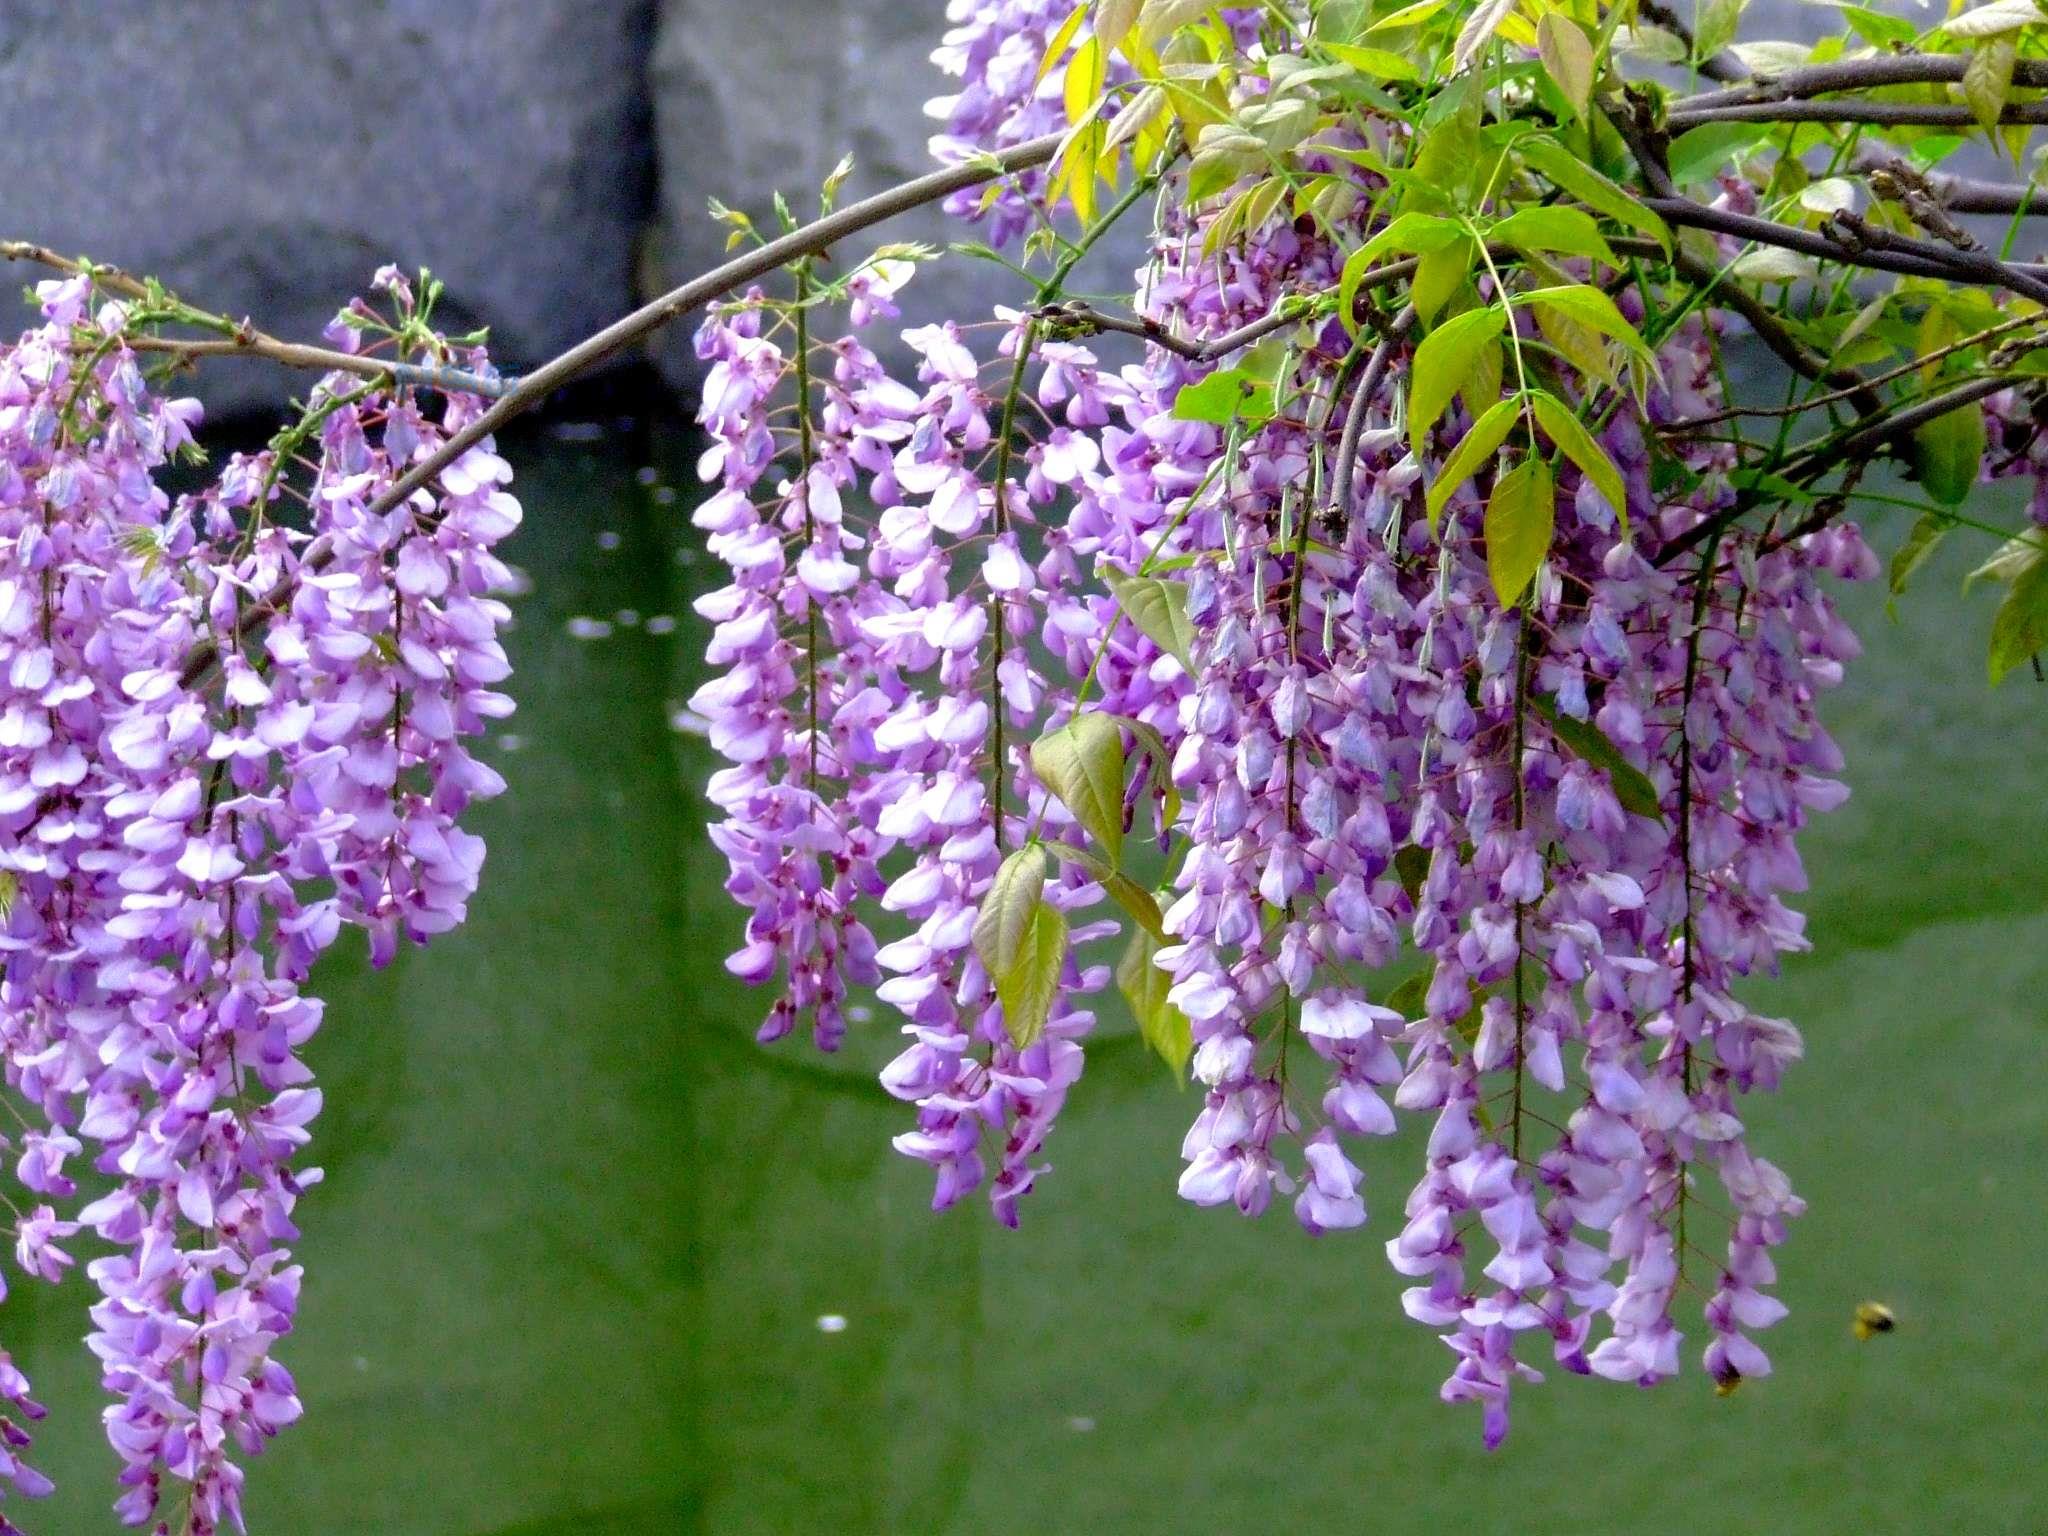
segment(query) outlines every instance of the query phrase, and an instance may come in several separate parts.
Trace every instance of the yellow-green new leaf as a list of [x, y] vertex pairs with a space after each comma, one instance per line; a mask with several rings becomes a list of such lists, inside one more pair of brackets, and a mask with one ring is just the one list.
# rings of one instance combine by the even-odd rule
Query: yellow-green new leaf
[[1068, 926], [1061, 911], [1041, 901], [1031, 911], [1012, 968], [994, 976], [998, 998], [1003, 1007], [1005, 1030], [1020, 1050], [1035, 1042], [1043, 1032], [1059, 990], [1060, 978], [1069, 948]]
[[2030, 531], [2012, 537], [1989, 559], [1965, 575], [1963, 589], [1966, 593], [1978, 580], [1988, 580], [2010, 585], [2048, 554], [2048, 533]]
[[1469, 237], [1462, 235], [1442, 248], [1425, 253], [1419, 258], [1409, 291], [1409, 300], [1418, 318], [1425, 323], [1430, 322], [1459, 290], [1466, 286], [1471, 275], [1477, 248]]
[[1061, 727], [1040, 737], [1029, 749], [1033, 775], [1056, 796], [1105, 853], [1112, 868], [1120, 863], [1123, 835], [1123, 797], [1126, 767], [1121, 728], [1110, 716], [1083, 711]]
[[1137, 20], [1144, 0], [1096, 0], [1093, 10], [1092, 31], [1106, 49], [1115, 49], [1119, 47]]
[[1581, 118], [1587, 114], [1595, 81], [1596, 63], [1592, 46], [1583, 30], [1559, 11], [1546, 11], [1537, 22], [1537, 49], [1545, 69]]
[[2016, 44], [2011, 34], [1987, 38], [1974, 49], [1962, 77], [1961, 91], [1976, 120], [1986, 133], [1995, 135], [2010, 90], [2016, 55]]
[[1462, 71], [1474, 62], [1514, 7], [1516, 0], [1482, 0], [1466, 21], [1457, 38], [1452, 57], [1452, 71]]
[[1551, 473], [1542, 459], [1532, 456], [1500, 476], [1486, 507], [1484, 527], [1489, 573], [1502, 607], [1514, 608], [1548, 553], [1554, 531], [1555, 495]]
[[1417, 0], [1411, 4], [1403, 7], [1375, 21], [1367, 30], [1365, 35], [1420, 24], [1445, 9], [1448, 0]]
[[1554, 306], [1537, 304], [1531, 306], [1541, 335], [1584, 375], [1595, 378], [1611, 386], [1617, 382], [1617, 370], [1608, 343], [1597, 333]]
[[1049, 41], [1035, 78], [1042, 82], [1071, 44], [1086, 16], [1086, 8], [1077, 6], [1055, 32]]
[[1517, 396], [1502, 400], [1478, 419], [1449, 456], [1426, 495], [1426, 507], [1429, 529], [1435, 533], [1444, 506], [1452, 494], [1497, 452], [1511, 430], [1521, 404], [1521, 398]]
[[1534, 392], [1532, 400], [1538, 423], [1555, 444], [1580, 470], [1614, 509], [1626, 532], [1628, 519], [1625, 485], [1620, 472], [1606, 452], [1590, 434], [1572, 411], [1554, 397], [1544, 392]]
[[1551, 306], [1597, 332], [1620, 341], [1654, 370], [1656, 357], [1640, 334], [1605, 293], [1591, 285], [1575, 284], [1534, 290], [1516, 297], [1516, 302]]
[[1990, 37], [2014, 32], [2044, 20], [2043, 13], [2034, 0], [1990, 0], [1990, 2], [1941, 23], [1941, 28], [1953, 37], [1964, 38]]
[[997, 978], [1014, 968], [1033, 911], [1041, 904], [1047, 861], [1041, 846], [1029, 843], [1004, 859], [983, 898], [970, 937], [989, 975]]
[[1514, 149], [1524, 162], [1555, 186], [1596, 211], [1657, 241], [1667, 252], [1672, 244], [1669, 228], [1659, 216], [1555, 140], [1532, 136], [1518, 140]]
[[1419, 73], [1413, 64], [1400, 54], [1384, 49], [1350, 44], [1324, 43], [1322, 49], [1336, 59], [1370, 78], [1383, 80], [1412, 81], [1419, 79]]
[[1124, 576], [1111, 572], [1105, 579], [1121, 610], [1141, 632], [1165, 653], [1173, 656], [1191, 677], [1197, 670], [1191, 654], [1196, 631], [1187, 614], [1187, 592], [1183, 584], [1152, 576]]
[[1502, 398], [1506, 358], [1504, 349], [1498, 341], [1482, 346], [1458, 389], [1458, 395], [1467, 412], [1475, 419], [1489, 409]]
[[1154, 963], [1160, 942], [1142, 927], [1135, 931], [1116, 969], [1117, 986], [1131, 1008], [1142, 1038], [1178, 1076], [1184, 1074], [1192, 1050], [1191, 1025], [1184, 1013], [1166, 998], [1172, 980]]
[[1523, 251], [1543, 252], [1594, 258], [1614, 268], [1621, 265], [1593, 219], [1580, 209], [1553, 205], [1522, 208], [1489, 230], [1490, 239], [1506, 242]]
[[1981, 404], [1971, 403], [1921, 425], [1911, 437], [1909, 458], [1915, 475], [1932, 500], [1952, 507], [1963, 502], [1975, 487], [1988, 441]]
[[1418, 254], [1441, 248], [1464, 236], [1463, 227], [1454, 220], [1419, 212], [1408, 212], [1400, 215], [1366, 243], [1351, 259], [1367, 264], [1389, 251]]
[[1502, 335], [1506, 321], [1504, 310], [1491, 306], [1453, 317], [1437, 327], [1419, 344], [1412, 363], [1409, 408], [1409, 444], [1419, 457], [1427, 437], [1474, 366], [1484, 348]]
[[1098, 855], [1089, 849], [1062, 842], [1049, 842], [1041, 845], [1060, 862], [1082, 868], [1127, 913], [1144, 929], [1164, 939], [1163, 917], [1154, 894], [1129, 877], [1113, 869]]
[[1063, 83], [1063, 102], [1068, 123], [1078, 125], [1092, 116], [1099, 102], [1106, 74], [1107, 61], [1102, 43], [1098, 38], [1092, 36], [1077, 47], [1067, 68]]
[[1993, 621], [1989, 654], [1989, 675], [1994, 687], [2011, 669], [2048, 649], [2048, 557], [2037, 550], [2033, 561], [2016, 575]]
[[1184, 26], [1203, 18], [1214, 5], [1214, 0], [1144, 0], [1140, 18], [1141, 35], [1146, 42], [1156, 48], [1163, 41]]

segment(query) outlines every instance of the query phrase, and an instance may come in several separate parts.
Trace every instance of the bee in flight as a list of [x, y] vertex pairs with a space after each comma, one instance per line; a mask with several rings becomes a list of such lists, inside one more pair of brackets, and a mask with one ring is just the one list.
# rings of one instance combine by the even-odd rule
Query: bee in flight
[[1852, 1330], [1857, 1339], [1867, 1341], [1875, 1335], [1894, 1331], [1897, 1326], [1897, 1320], [1891, 1309], [1883, 1303], [1875, 1301], [1864, 1301], [1856, 1307], [1853, 1315]]

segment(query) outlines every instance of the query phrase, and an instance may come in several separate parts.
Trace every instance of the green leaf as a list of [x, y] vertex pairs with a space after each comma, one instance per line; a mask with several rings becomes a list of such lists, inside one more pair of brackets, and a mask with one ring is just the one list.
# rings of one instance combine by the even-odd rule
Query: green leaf
[[1131, 1009], [1143, 1040], [1162, 1058], [1177, 1077], [1184, 1074], [1192, 1049], [1191, 1025], [1184, 1013], [1166, 997], [1172, 980], [1154, 963], [1160, 944], [1153, 934], [1140, 927], [1134, 933], [1116, 969], [1116, 983]]
[[1420, 78], [1415, 66], [1400, 54], [1373, 47], [1325, 42], [1322, 49], [1333, 57], [1371, 78], [1383, 80], [1414, 81]]
[[1061, 801], [1106, 854], [1112, 868], [1120, 863], [1123, 835], [1123, 797], [1126, 767], [1121, 728], [1109, 715], [1084, 711], [1057, 729], [1040, 737], [1030, 748], [1031, 769], [1040, 782]]
[[1041, 903], [1047, 860], [1039, 844], [1031, 843], [1010, 854], [1000, 866], [978, 910], [971, 937], [974, 946], [991, 976], [1000, 976], [1014, 967], [1032, 911]]
[[1514, 245], [1520, 250], [1558, 253], [1597, 259], [1614, 268], [1621, 264], [1592, 218], [1580, 209], [1558, 205], [1524, 207], [1488, 231], [1491, 238]]
[[1970, 572], [1964, 579], [1963, 589], [1966, 593], [1978, 580], [1990, 580], [2010, 585], [2042, 558], [2044, 549], [2048, 549], [2048, 534], [2032, 532], [2014, 535], [1991, 558]]
[[1994, 687], [2015, 667], [2048, 648], [2048, 555], [2037, 549], [2031, 563], [2014, 578], [2005, 598], [1993, 620], [1988, 659], [1990, 681]]
[[1422, 887], [1428, 873], [1430, 862], [1430, 850], [1411, 844], [1407, 844], [1397, 849], [1393, 861], [1394, 873], [1412, 904], [1419, 901]]
[[1549, 468], [1540, 458], [1532, 456], [1500, 476], [1486, 507], [1484, 526], [1489, 574], [1503, 608], [1514, 608], [1548, 552], [1554, 530], [1555, 494]]
[[1545, 392], [1533, 392], [1532, 399], [1537, 420], [1549, 437], [1594, 485], [1615, 511], [1625, 532], [1629, 526], [1624, 483], [1620, 472], [1606, 452], [1565, 405]]
[[1903, 17], [1890, 15], [1864, 6], [1844, 5], [1839, 9], [1851, 29], [1872, 46], [1886, 50], [1910, 49], [1919, 38], [1919, 30], [1913, 22]]
[[1962, 94], [1977, 121], [1987, 134], [1995, 135], [2010, 89], [2016, 54], [2016, 43], [2010, 34], [1986, 39], [1971, 54], [1961, 82]]
[[1444, 506], [1452, 494], [1484, 464], [1499, 448], [1511, 429], [1521, 405], [1521, 396], [1502, 400], [1478, 419], [1449, 456], [1427, 493], [1426, 508], [1429, 528], [1434, 534]]
[[1578, 115], [1583, 119], [1588, 111], [1596, 75], [1596, 61], [1592, 47], [1583, 30], [1560, 12], [1547, 10], [1540, 18], [1537, 28], [1537, 46], [1544, 67]]
[[1409, 408], [1409, 438], [1411, 447], [1420, 458], [1428, 433], [1436, 424], [1487, 345], [1501, 337], [1507, 320], [1504, 310], [1491, 306], [1457, 315], [1434, 329], [1418, 346], [1412, 363]]
[[1514, 7], [1517, 0], [1481, 0], [1461, 28], [1454, 47], [1451, 63], [1453, 71], [1465, 70], [1474, 62]]
[[1085, 17], [1085, 7], [1077, 6], [1055, 32], [1050, 39], [1037, 71], [1037, 80], [1042, 82], [1070, 45]]
[[1913, 434], [1908, 454], [1914, 475], [1933, 500], [1949, 507], [1963, 503], [1976, 485], [1986, 446], [1986, 430], [1981, 404], [1974, 402], [1921, 425]]
[[1041, 901], [1032, 907], [1019, 943], [1014, 964], [1007, 971], [994, 974], [998, 999], [1003, 1007], [1006, 1032], [1020, 1049], [1029, 1046], [1042, 1034], [1059, 991], [1060, 976], [1069, 949], [1068, 928], [1062, 912]]
[[1499, 342], [1492, 342], [1481, 348], [1471, 368], [1459, 386], [1458, 394], [1467, 411], [1475, 420], [1502, 397], [1506, 357], [1505, 351]]
[[1598, 212], [1658, 242], [1668, 251], [1671, 245], [1670, 232], [1663, 219], [1554, 139], [1528, 136], [1515, 146], [1524, 162], [1561, 190]]
[[1614, 358], [1607, 342], [1591, 328], [1553, 306], [1539, 303], [1531, 305], [1540, 334], [1584, 375], [1611, 385], [1617, 383], [1618, 373]]
[[1579, 323], [1622, 342], [1636, 355], [1654, 368], [1656, 357], [1635, 327], [1629, 323], [1609, 297], [1597, 288], [1581, 283], [1529, 291], [1516, 297], [1516, 302], [1550, 307], [1560, 311]]
[[1679, 135], [1669, 146], [1668, 161], [1673, 181], [1682, 186], [1712, 177], [1761, 140], [1767, 131], [1756, 124], [1740, 122], [1708, 122]]
[[1129, 877], [1113, 869], [1093, 850], [1054, 840], [1041, 845], [1060, 862], [1082, 868], [1097, 882], [1112, 899], [1144, 929], [1164, 938], [1163, 916], [1154, 895]]
[[1475, 169], [1481, 157], [1479, 132], [1481, 107], [1474, 74], [1440, 94], [1436, 102], [1449, 111], [1447, 116], [1430, 128], [1418, 146], [1409, 167], [1410, 184], [1426, 188], [1438, 199], [1460, 199], [1469, 192]]
[[[1423, 1017], [1426, 1012], [1426, 999], [1431, 979], [1429, 970], [1421, 970], [1407, 978], [1384, 999], [1383, 1006], [1400, 1014], [1410, 1021]], [[1429, 856], [1418, 847], [1412, 851], [1423, 854], [1423, 862], [1426, 866]], [[1402, 852], [1411, 851], [1405, 847]]]
[[1269, 420], [1275, 411], [1275, 394], [1271, 378], [1261, 376], [1246, 368], [1233, 368], [1214, 372], [1202, 379], [1181, 389], [1175, 400], [1172, 414], [1178, 419], [1224, 425], [1237, 418], [1255, 426]]
[[1693, 55], [1695, 60], [1704, 61], [1721, 52], [1735, 38], [1745, 0], [1707, 0], [1697, 9]]
[[1469, 237], [1461, 237], [1443, 248], [1423, 254], [1419, 259], [1410, 287], [1409, 298], [1418, 318], [1426, 323], [1434, 319], [1448, 301], [1470, 278], [1477, 247]]
[[1910, 579], [1932, 554], [1943, 537], [1954, 525], [1952, 518], [1931, 512], [1922, 514], [1893, 558], [1889, 566], [1888, 587], [1890, 597], [1894, 599], [1903, 594]]
[[1143, 0], [1095, 0], [1091, 25], [1094, 34], [1107, 47], [1114, 49], [1121, 44], [1137, 20]]
[[1187, 615], [1187, 591], [1182, 584], [1151, 576], [1127, 576], [1112, 572], [1105, 579], [1120, 607], [1133, 624], [1163, 652], [1173, 656], [1191, 677], [1198, 671], [1191, 655], [1196, 632]]
[[1160, 800], [1159, 825], [1163, 835], [1178, 817], [1182, 799], [1171, 777], [1171, 753], [1158, 729], [1140, 720], [1124, 715], [1110, 715], [1118, 724], [1131, 733], [1139, 755], [1147, 762], [1148, 788]]
[[1611, 740], [1593, 724], [1561, 714], [1547, 695], [1532, 695], [1531, 706], [1549, 723], [1559, 742], [1581, 759], [1608, 772], [1618, 803], [1633, 814], [1660, 821], [1665, 820], [1654, 783], [1628, 760]]
[[1078, 126], [1092, 117], [1100, 101], [1106, 74], [1107, 60], [1101, 40], [1091, 35], [1076, 48], [1063, 76], [1063, 101], [1067, 123]]
[[1419, 212], [1408, 212], [1398, 216], [1354, 254], [1349, 261], [1361, 263], [1360, 269], [1388, 252], [1420, 254], [1439, 249], [1464, 236], [1463, 227], [1454, 220]]
[[1988, 4], [1979, 6], [1940, 24], [1951, 37], [1968, 38], [1988, 37], [2014, 32], [2043, 20], [2043, 13], [2034, 0], [1989, 0]]

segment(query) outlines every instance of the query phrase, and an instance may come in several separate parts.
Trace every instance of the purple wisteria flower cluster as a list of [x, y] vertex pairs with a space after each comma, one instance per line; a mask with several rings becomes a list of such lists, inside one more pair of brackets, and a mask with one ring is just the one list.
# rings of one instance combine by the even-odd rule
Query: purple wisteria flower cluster
[[[452, 465], [441, 490], [380, 511], [379, 493], [480, 409], [464, 396], [431, 410], [412, 390], [336, 372], [320, 379], [304, 418], [260, 453], [234, 455], [200, 491], [171, 497], [160, 473], [194, 451], [198, 402], [158, 394], [128, 340], [145, 300], [109, 298], [87, 273], [40, 285], [42, 324], [0, 351], [0, 1045], [18, 1111], [5, 1134], [21, 1194], [7, 1201], [19, 1267], [51, 1282], [80, 1262], [96, 1293], [88, 1338], [110, 1396], [105, 1432], [121, 1463], [118, 1513], [127, 1524], [204, 1535], [241, 1522], [238, 1461], [299, 1417], [302, 1406], [278, 1348], [298, 1312], [294, 1206], [320, 1173], [298, 1162], [322, 1098], [301, 1055], [323, 1012], [302, 989], [314, 960], [349, 926], [363, 929], [379, 962], [462, 921], [484, 854], [460, 823], [465, 807], [504, 788], [468, 745], [512, 704], [503, 692], [506, 569], [491, 549], [521, 518], [504, 461], [482, 446]], [[381, 308], [358, 302], [329, 333], [339, 345], [444, 359], [407, 282], [388, 268], [377, 277]], [[0, 1353], [0, 1477], [29, 1497], [51, 1486], [29, 1463], [26, 1424], [43, 1416], [21, 1371]]]
[[[1253, 365], [1200, 347], [1346, 285], [1347, 255], [1385, 228], [1369, 212], [1404, 127], [1371, 125], [1332, 140], [1303, 173], [1341, 186], [1319, 218], [1246, 215], [1225, 197], [1161, 213], [1132, 316], [1142, 353], [1112, 366], [1101, 326], [1054, 293], [981, 324], [905, 331], [915, 375], [891, 376], [858, 334], [891, 307], [870, 275], [853, 279], [854, 333], [825, 341], [760, 290], [716, 313], [700, 331], [711, 496], [696, 515], [732, 580], [700, 602], [718, 675], [693, 700], [730, 765], [710, 787], [747, 935], [729, 968], [776, 991], [762, 1039], [805, 1025], [826, 1050], [842, 1041], [848, 987], [866, 987], [900, 1014], [907, 1043], [881, 1080], [915, 1115], [896, 1147], [933, 1170], [937, 1209], [978, 1191], [1014, 1226], [1113, 974], [1144, 1034], [1203, 1090], [1182, 1148], [1181, 1197], [1258, 1216], [1280, 1197], [1312, 1233], [1366, 1225], [1368, 1144], [1412, 1116], [1428, 1125], [1422, 1167], [1385, 1228], [1409, 1316], [1440, 1333], [1454, 1356], [1442, 1397], [1480, 1404], [1489, 1447], [1506, 1435], [1510, 1394], [1539, 1364], [1646, 1386], [1678, 1374], [1689, 1354], [1723, 1393], [1768, 1374], [1774, 1250], [1803, 1206], [1786, 1175], [1750, 1144], [1743, 1105], [1802, 1056], [1799, 1031], [1741, 1001], [1739, 984], [1802, 948], [1800, 829], [1847, 796], [1817, 704], [1859, 649], [1824, 584], [1877, 573], [1853, 522], [1773, 540], [1720, 536], [1737, 496], [1732, 449], [1675, 430], [1724, 406], [1718, 319], [1701, 310], [1659, 328], [1643, 393], [1589, 374], [1566, 401], [1590, 445], [1542, 474], [1550, 539], [1524, 591], [1504, 602], [1492, 512], [1511, 475], [1449, 470], [1495, 399], [1467, 388], [1415, 430], [1413, 316], [1309, 307]], [[938, 148], [953, 158], [1061, 126], [1038, 63], [1069, 5], [957, 3], [940, 62], [963, 77]], [[1052, 217], [1037, 179], [959, 205], [1006, 236]], [[1504, 338], [1515, 351], [1577, 343], [1547, 317], [1512, 309]], [[1617, 321], [1649, 328], [1643, 294], [1621, 285]], [[1751, 189], [1731, 178], [1716, 206], [1747, 213]]]

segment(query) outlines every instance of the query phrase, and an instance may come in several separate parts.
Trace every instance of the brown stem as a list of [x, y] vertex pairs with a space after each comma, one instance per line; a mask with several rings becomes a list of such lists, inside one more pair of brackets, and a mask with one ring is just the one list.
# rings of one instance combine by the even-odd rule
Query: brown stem
[[1335, 518], [1348, 519], [1359, 444], [1367, 411], [1389, 368], [1397, 342], [1415, 322], [1416, 313], [1411, 304], [1403, 308], [1390, 322], [1368, 361], [1348, 408], [1341, 435], [1329, 504], [1330, 511]]
[[[540, 404], [550, 393], [662, 328], [693, 313], [735, 289], [893, 217], [993, 179], [1044, 164], [1056, 153], [1064, 135], [1052, 134], [905, 183], [848, 206], [752, 250], [672, 290], [576, 344], [524, 376], [505, 395], [402, 476], [371, 505], [371, 516], [386, 514], [432, 483], [444, 468], [513, 419]], [[181, 670], [181, 683], [189, 688], [209, 672], [219, 655], [211, 641], [194, 646]], [[279, 610], [289, 598], [294, 583], [286, 578], [250, 610], [256, 621]], [[318, 571], [332, 560], [331, 546], [322, 538], [306, 546], [300, 568]]]
[[[1806, 99], [1837, 91], [1861, 90], [1894, 85], [1961, 81], [1970, 58], [1964, 54], [1894, 54], [1791, 68], [1773, 75], [1755, 77], [1735, 88], [1695, 95], [1671, 103], [1670, 113], [1675, 117], [1725, 106]], [[2012, 85], [2029, 88], [2048, 87], [2048, 59], [2019, 59], [2014, 65]]]
[[[324, 372], [339, 372], [406, 385], [497, 397], [513, 389], [515, 381], [457, 369], [426, 366], [280, 340], [244, 321], [238, 323], [176, 302], [184, 313], [203, 315], [206, 326], [231, 333], [217, 337], [185, 338], [139, 335], [126, 338], [126, 345], [133, 351], [169, 354], [180, 360], [217, 356], [257, 357], [285, 366]], [[97, 284], [128, 299], [149, 298], [148, 286], [120, 269], [66, 257], [43, 245], [22, 241], [0, 241], [0, 257], [10, 261], [30, 261], [70, 275], [89, 273]]]
[[[1667, 125], [1674, 133], [1709, 122], [1864, 124], [1892, 127], [1921, 126], [1976, 127], [1979, 121], [1969, 106], [1931, 103], [1852, 100], [1735, 102], [1723, 106], [1673, 107], [1667, 117]], [[2002, 125], [2028, 125], [2048, 123], [2048, 101], [2007, 102], [1996, 120]]]

